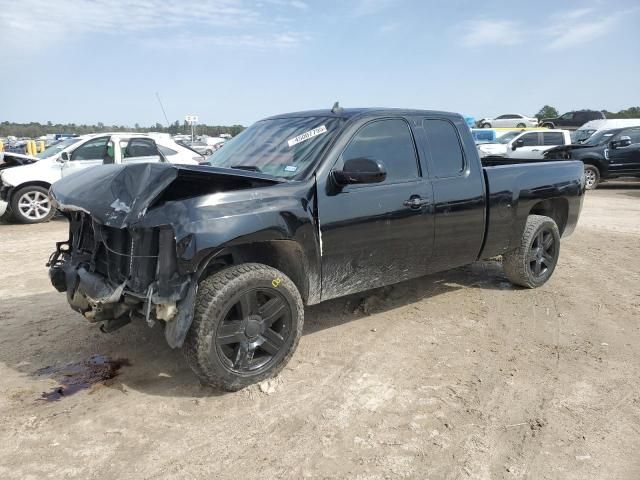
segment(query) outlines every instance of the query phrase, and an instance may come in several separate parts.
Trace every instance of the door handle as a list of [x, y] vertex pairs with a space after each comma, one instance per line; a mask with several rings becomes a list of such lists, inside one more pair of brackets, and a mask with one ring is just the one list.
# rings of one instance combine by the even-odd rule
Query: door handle
[[427, 199], [424, 199], [418, 196], [416, 196], [404, 201], [403, 204], [405, 206], [414, 209], [419, 209], [429, 204], [431, 202]]

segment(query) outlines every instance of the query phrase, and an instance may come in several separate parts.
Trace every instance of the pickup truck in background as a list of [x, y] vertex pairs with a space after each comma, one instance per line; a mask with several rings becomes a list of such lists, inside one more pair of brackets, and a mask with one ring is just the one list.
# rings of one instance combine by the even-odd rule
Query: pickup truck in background
[[525, 289], [541, 286], [551, 277], [559, 258], [561, 237], [569, 235], [576, 227], [584, 195], [583, 163], [564, 161], [483, 168], [468, 127], [461, 115], [435, 111], [388, 109], [343, 109], [336, 105], [333, 109], [285, 114], [258, 121], [209, 157], [210, 166], [179, 166], [160, 163], [102, 166], [65, 177], [51, 187], [52, 202], [69, 218], [69, 239], [58, 243], [48, 263], [52, 285], [66, 294], [70, 306], [108, 333], [133, 321], [162, 324], [168, 345], [182, 348], [193, 371], [205, 383], [232, 391], [277, 374], [292, 356], [303, 330], [304, 306], [502, 255], [506, 278]]
[[566, 130], [556, 130], [552, 131], [517, 131], [509, 132], [496, 139], [495, 142], [478, 144], [478, 152], [483, 160], [483, 164], [487, 166], [515, 163], [510, 160], [515, 159], [519, 161], [529, 161], [542, 160], [545, 151], [558, 146], [571, 144], [571, 139], [570, 132]]
[[54, 215], [48, 196], [49, 187], [59, 179], [86, 168], [113, 163], [154, 162], [164, 161], [189, 164], [199, 163], [192, 157], [201, 158], [198, 154], [178, 145], [169, 138], [161, 136], [155, 137], [143, 134], [119, 132], [92, 134], [68, 138], [52, 145], [35, 157], [8, 155], [8, 161], [0, 166], [0, 218], [5, 221], [14, 220], [21, 223], [29, 224], [47, 221]]
[[586, 189], [595, 189], [602, 180], [624, 177], [635, 177], [640, 178], [640, 126], [633, 127], [605, 130], [594, 133], [585, 143], [568, 145], [551, 149], [545, 152], [544, 159], [553, 161], [562, 160], [578, 160], [584, 163]]

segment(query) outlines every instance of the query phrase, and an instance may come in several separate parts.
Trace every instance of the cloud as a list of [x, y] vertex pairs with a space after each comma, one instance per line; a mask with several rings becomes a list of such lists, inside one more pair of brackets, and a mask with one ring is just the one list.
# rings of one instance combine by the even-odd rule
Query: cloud
[[462, 36], [461, 41], [464, 46], [470, 47], [490, 45], [515, 45], [523, 42], [523, 29], [521, 25], [516, 22], [510, 20], [492, 19], [477, 19], [463, 24], [462, 28], [465, 33]]
[[535, 43], [537, 49], [541, 45], [548, 49], [558, 50], [586, 44], [612, 33], [624, 17], [637, 12], [640, 8], [634, 8], [612, 13], [605, 12], [593, 7], [583, 7], [570, 10], [560, 11], [550, 15], [539, 24], [525, 24], [507, 19], [493, 18], [480, 18], [461, 24], [457, 29], [462, 31], [461, 38], [461, 45], [471, 47], [490, 45], [507, 46], [520, 44], [526, 42]]
[[[177, 2], [162, 0], [67, 0], [53, 3], [49, 0], [0, 0], [0, 43], [6, 51], [28, 52], [34, 50], [45, 50], [68, 39], [97, 34], [118, 36], [124, 33], [130, 39], [156, 37], [166, 42], [192, 31], [209, 30], [217, 32], [212, 38], [217, 38], [219, 42], [234, 46], [233, 41], [240, 39], [238, 46], [262, 45], [273, 43], [292, 46], [305, 37], [295, 32], [288, 34], [279, 34], [279, 26], [274, 19], [280, 11], [306, 9], [308, 4], [301, 0], [270, 0], [262, 4], [255, 4], [247, 0], [184, 0]], [[251, 37], [251, 42], [243, 40]]]
[[591, 42], [606, 35], [614, 30], [621, 17], [619, 13], [604, 15], [599, 12], [594, 13], [594, 9], [590, 8], [583, 8], [559, 13], [553, 16], [549, 26], [543, 32], [551, 39], [547, 45], [548, 49], [564, 49]]

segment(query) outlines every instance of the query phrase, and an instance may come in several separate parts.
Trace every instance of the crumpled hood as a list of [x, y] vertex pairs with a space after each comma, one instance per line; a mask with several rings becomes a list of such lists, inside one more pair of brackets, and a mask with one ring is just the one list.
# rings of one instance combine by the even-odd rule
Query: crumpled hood
[[134, 224], [142, 218], [149, 207], [162, 202], [194, 197], [224, 191], [252, 188], [280, 183], [282, 180], [266, 175], [252, 172], [211, 167], [178, 165], [163, 163], [141, 163], [124, 165], [107, 165], [86, 169], [64, 178], [57, 182], [51, 187], [50, 194], [56, 208], [62, 211], [83, 211], [88, 213], [97, 221], [105, 225], [118, 228], [124, 228]]
[[4, 170], [10, 168], [29, 164], [34, 163], [40, 160], [40, 158], [28, 155], [10, 152], [0, 152], [0, 170]]

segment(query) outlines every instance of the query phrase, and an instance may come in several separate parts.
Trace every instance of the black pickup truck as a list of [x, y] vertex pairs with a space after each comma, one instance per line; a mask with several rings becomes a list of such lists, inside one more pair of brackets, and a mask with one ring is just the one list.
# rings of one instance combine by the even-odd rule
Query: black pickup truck
[[482, 168], [471, 133], [462, 116], [446, 112], [391, 109], [334, 109], [273, 116], [255, 123], [210, 157], [210, 166], [180, 166], [164, 164], [109, 165], [88, 169], [56, 182], [51, 189], [52, 202], [69, 218], [70, 239], [59, 243], [49, 262], [52, 285], [66, 294], [71, 307], [109, 332], [133, 320], [162, 324], [169, 346], [182, 347], [192, 369], [206, 383], [233, 391], [276, 374], [292, 356], [302, 333], [304, 306], [502, 255], [505, 274], [516, 285], [531, 288], [544, 284], [554, 272], [560, 249], [560, 236], [571, 234], [577, 223], [585, 190], [582, 162], [556, 162]]
[[544, 154], [544, 161], [577, 160], [584, 162], [586, 189], [595, 189], [602, 180], [624, 177], [633, 177], [640, 178], [640, 127], [628, 127], [601, 131], [594, 134], [584, 143], [561, 146], [547, 150]]

